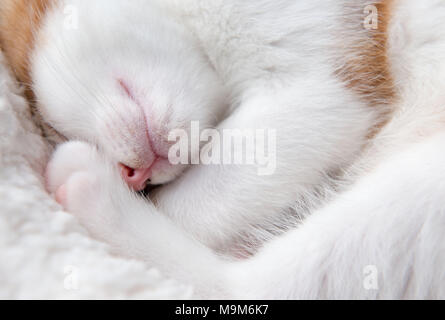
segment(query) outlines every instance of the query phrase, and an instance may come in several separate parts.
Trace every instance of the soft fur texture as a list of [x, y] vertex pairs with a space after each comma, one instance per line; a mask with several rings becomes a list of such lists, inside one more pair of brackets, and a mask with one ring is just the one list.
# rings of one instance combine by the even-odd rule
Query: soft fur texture
[[[443, 1], [378, 1], [382, 14], [377, 34], [363, 27], [363, 9], [374, 1], [350, 2], [334, 0], [298, 2], [288, 0], [232, 1], [133, 1], [129, 5], [117, 0], [86, 2], [78, 0], [65, 0], [48, 12], [30, 55], [30, 74], [43, 118], [69, 139], [85, 141], [67, 143], [57, 150], [47, 169], [48, 186], [58, 199], [95, 236], [111, 245], [121, 254], [155, 264], [174, 277], [193, 285], [200, 297], [277, 298], [443, 298], [444, 237], [443, 190], [444, 133], [445, 7]], [[248, 128], [277, 130], [277, 171], [271, 176], [258, 176], [255, 166], [194, 166], [180, 175], [184, 167], [173, 167], [164, 162], [154, 165], [167, 151], [166, 133], [175, 128], [186, 128], [191, 120], [200, 120], [204, 126], [239, 129]], [[296, 201], [333, 183], [332, 177], [344, 179], [318, 209], [309, 204], [310, 215], [296, 228], [267, 242], [254, 256], [244, 261], [232, 261], [214, 253], [231, 251], [235, 243], [264, 240], [259, 230], [283, 231], [278, 226], [288, 225], [288, 213]], [[150, 195], [153, 204], [130, 191], [117, 171], [117, 163], [138, 169], [152, 168], [152, 182], [173, 181]], [[66, 28], [63, 8], [69, 3], [80, 11], [77, 29]], [[366, 289], [363, 272], [370, 266], [378, 272], [378, 289]]]
[[[29, 107], [7, 70], [0, 51], [0, 299], [101, 299], [186, 299], [192, 296], [192, 288], [165, 279], [158, 271], [149, 269], [142, 263], [116, 257], [110, 248], [91, 239], [71, 215], [67, 214], [49, 195], [45, 189], [42, 175], [48, 158], [50, 149], [31, 120]], [[77, 280], [77, 290], [69, 290], [75, 288]]]
[[[48, 13], [37, 40], [38, 46], [31, 56], [31, 72], [34, 90], [43, 116], [53, 127], [70, 139], [79, 139], [97, 145], [111, 160], [136, 168], [145, 168], [153, 163], [152, 150], [164, 157], [169, 145], [166, 141], [169, 131], [179, 128], [190, 128], [190, 121], [200, 121], [201, 128], [214, 127], [220, 129], [258, 129], [277, 130], [277, 170], [270, 176], [258, 176], [256, 166], [193, 166], [171, 184], [151, 196], [160, 208], [178, 224], [207, 245], [219, 251], [228, 251], [241, 238], [258, 239], [256, 232], [282, 224], [282, 213], [293, 207], [295, 199], [324, 183], [327, 176], [350, 164], [366, 144], [366, 137], [380, 121], [379, 115], [385, 111], [385, 103], [372, 104], [349, 88], [340, 76], [334, 77], [359, 52], [349, 52], [350, 46], [338, 47], [338, 35], [350, 45], [357, 39], [366, 43], [374, 41], [363, 27], [363, 3], [347, 7], [338, 1], [298, 2], [283, 0], [273, 5], [267, 0], [256, 2], [228, 1], [134, 1], [130, 4], [117, 0], [89, 3], [81, 1], [63, 1]], [[176, 177], [184, 167], [153, 168], [152, 182], [166, 182]], [[65, 28], [65, 5], [73, 5], [78, 11], [78, 29]], [[355, 25], [350, 29], [343, 16], [354, 17]], [[118, 85], [121, 79], [129, 85], [130, 95]], [[373, 76], [360, 73], [360, 77]], [[290, 15], [283, 18], [283, 11]]]

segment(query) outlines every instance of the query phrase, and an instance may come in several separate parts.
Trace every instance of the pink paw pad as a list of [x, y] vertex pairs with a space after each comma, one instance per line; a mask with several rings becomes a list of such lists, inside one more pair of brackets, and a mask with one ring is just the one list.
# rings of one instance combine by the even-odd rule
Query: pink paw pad
[[61, 185], [57, 190], [55, 194], [55, 198], [58, 203], [64, 207], [66, 207], [67, 203], [67, 189], [66, 185]]

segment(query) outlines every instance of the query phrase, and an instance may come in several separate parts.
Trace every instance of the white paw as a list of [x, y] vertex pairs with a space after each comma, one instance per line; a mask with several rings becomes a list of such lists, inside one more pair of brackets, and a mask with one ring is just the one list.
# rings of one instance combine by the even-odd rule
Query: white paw
[[46, 180], [48, 191], [51, 193], [56, 194], [58, 191], [68, 180], [74, 173], [84, 171], [91, 171], [93, 166], [97, 163], [97, 158], [98, 158], [96, 149], [92, 146], [86, 143], [80, 142], [69, 142], [59, 146], [53, 155], [47, 167], [46, 174]]
[[70, 213], [77, 217], [82, 225], [84, 225], [90, 232], [95, 233], [102, 232], [107, 228], [106, 224], [114, 220], [111, 212], [105, 212], [103, 205], [110, 199], [109, 190], [106, 186], [109, 181], [112, 171], [109, 164], [100, 156], [95, 148], [87, 143], [79, 142], [69, 142], [62, 145], [57, 149], [47, 167], [46, 178], [48, 191], [53, 194], [58, 202]]

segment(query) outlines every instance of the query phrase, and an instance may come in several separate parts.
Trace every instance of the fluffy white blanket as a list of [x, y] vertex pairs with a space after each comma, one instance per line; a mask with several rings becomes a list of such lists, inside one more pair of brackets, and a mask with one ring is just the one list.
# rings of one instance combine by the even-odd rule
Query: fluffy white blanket
[[0, 52], [0, 299], [113, 299], [117, 298], [128, 299], [150, 298], [159, 299], [187, 299], [193, 297], [191, 288], [166, 279], [158, 271], [148, 269], [143, 263], [127, 260], [113, 255], [108, 247], [91, 239], [82, 227], [54, 201], [45, 190], [42, 175], [50, 149], [31, 119], [29, 107], [8, 72]]

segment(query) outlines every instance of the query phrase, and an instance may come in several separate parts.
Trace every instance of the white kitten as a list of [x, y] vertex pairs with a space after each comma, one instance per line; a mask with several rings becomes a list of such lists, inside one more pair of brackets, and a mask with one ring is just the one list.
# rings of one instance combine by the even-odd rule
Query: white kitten
[[[101, 150], [81, 142], [71, 142], [59, 148], [48, 168], [49, 188], [93, 235], [113, 245], [122, 254], [143, 259], [177, 278], [195, 285], [200, 297], [300, 298], [443, 297], [441, 270], [444, 266], [442, 230], [436, 228], [445, 222], [442, 213], [443, 134], [430, 137], [443, 129], [443, 95], [445, 68], [444, 2], [438, 1], [355, 1], [321, 0], [298, 2], [288, 0], [226, 1], [101, 1], [61, 0], [45, 14], [30, 60], [30, 76], [40, 109], [46, 120], [66, 137], [96, 144]], [[189, 127], [197, 119], [203, 127], [268, 129], [277, 131], [277, 166], [274, 175], [258, 176], [255, 166], [220, 165], [183, 167], [173, 166], [165, 159], [171, 144], [166, 140], [169, 130]], [[258, 237], [256, 232], [280, 224], [296, 200], [328, 182], [329, 177], [352, 166], [348, 174], [359, 179], [320, 210], [316, 210], [296, 229], [268, 243], [257, 255], [243, 262], [230, 262], [216, 255], [209, 248], [228, 251], [241, 236]], [[171, 182], [151, 196], [157, 207], [136, 196], [126, 184], [139, 191], [148, 179], [155, 183]], [[374, 265], [381, 277], [379, 290], [367, 290], [363, 283], [363, 270]], [[71, 4], [79, 13], [76, 29], [66, 28], [64, 8]], [[379, 17], [376, 31], [363, 21], [376, 9]]]
[[[145, 168], [152, 168], [156, 154], [165, 159], [168, 145], [165, 141], [169, 131], [178, 128], [189, 128], [191, 120], [199, 120], [201, 127], [218, 125], [218, 129], [244, 128], [277, 130], [277, 169], [272, 176], [258, 176], [256, 166], [193, 166], [173, 183], [160, 190], [155, 197], [156, 205], [175, 222], [208, 246], [219, 250], [232, 246], [231, 239], [250, 233], [254, 225], [261, 229], [278, 223], [283, 211], [293, 206], [297, 197], [322, 183], [326, 175], [350, 163], [366, 143], [365, 138], [378, 119], [379, 107], [372, 108], [352, 90], [348, 90], [342, 78], [332, 76], [346, 61], [343, 56], [346, 50], [338, 49], [337, 34], [343, 28], [338, 20], [345, 9], [332, 0], [330, 5], [319, 6], [315, 3], [298, 4], [287, 0], [270, 7], [270, 1], [254, 2], [193, 2], [163, 3], [166, 8], [158, 8], [153, 1], [128, 4], [119, 1], [107, 2], [106, 8], [99, 0], [93, 4], [73, 1], [79, 11], [79, 30], [67, 30], [62, 27], [65, 16], [56, 10], [50, 14], [42, 33], [49, 40], [34, 53], [32, 70], [35, 91], [46, 119], [60, 132], [71, 139], [80, 139], [96, 143], [115, 161], [136, 169], [145, 177]], [[163, 166], [159, 171], [155, 166], [151, 173], [151, 182], [166, 182], [177, 175], [177, 167], [167, 168]], [[308, 22], [298, 19], [299, 12], [316, 11], [316, 20]], [[117, 85], [119, 79], [124, 79], [131, 91], [130, 98]], [[151, 143], [147, 143], [141, 106], [144, 111]], [[226, 91], [231, 94], [224, 104], [220, 98]], [[293, 13], [283, 20], [283, 11]], [[336, 66], [331, 60], [343, 60]], [[361, 6], [349, 10], [363, 10]], [[362, 29], [361, 19], [357, 29]], [[229, 117], [221, 118], [230, 111]]]

